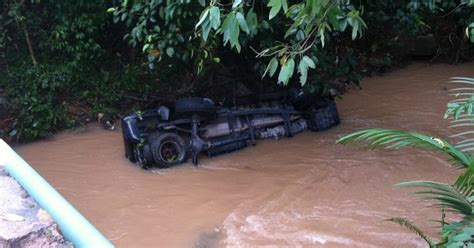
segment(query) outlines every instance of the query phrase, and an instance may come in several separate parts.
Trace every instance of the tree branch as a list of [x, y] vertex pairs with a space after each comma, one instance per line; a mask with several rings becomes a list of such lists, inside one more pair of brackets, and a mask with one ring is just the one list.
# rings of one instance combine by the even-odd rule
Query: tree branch
[[29, 52], [33, 65], [35, 66], [38, 64], [36, 59], [35, 54], [33, 49], [31, 40], [29, 36], [29, 34], [24, 23], [19, 24], [17, 20], [17, 24], [24, 33], [26, 42], [28, 47]]

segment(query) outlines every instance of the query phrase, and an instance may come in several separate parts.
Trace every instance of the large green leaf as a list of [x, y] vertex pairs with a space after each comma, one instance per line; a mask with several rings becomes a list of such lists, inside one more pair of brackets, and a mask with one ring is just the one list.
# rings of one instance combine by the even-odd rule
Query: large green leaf
[[232, 48], [236, 48], [239, 53], [241, 47], [239, 42], [240, 26], [235, 14], [234, 13], [230, 13], [225, 18], [220, 31], [224, 33], [223, 37], [224, 45], [226, 45], [229, 41], [230, 43]]
[[278, 60], [274, 57], [269, 63], [262, 77], [262, 78], [265, 77], [266, 74], [269, 73], [269, 76], [272, 77], [275, 73], [278, 67]]
[[271, 8], [270, 10], [269, 17], [270, 20], [274, 18], [278, 13], [282, 7], [282, 0], [270, 0], [267, 6]]
[[416, 132], [401, 131], [390, 129], [381, 129], [371, 129], [359, 131], [345, 136], [339, 139], [336, 143], [345, 144], [349, 144], [362, 141], [368, 142], [367, 143], [368, 148], [372, 149], [376, 148], [397, 149], [409, 146], [432, 149], [444, 153], [448, 155], [463, 167], [467, 168], [473, 163], [471, 157], [447, 142], [438, 138]]
[[236, 15], [237, 20], [240, 26], [240, 29], [246, 33], [250, 33], [249, 26], [248, 28], [247, 22], [245, 18], [241, 12], [237, 12]]
[[210, 7], [209, 15], [209, 19], [211, 24], [211, 27], [215, 30], [217, 30], [219, 27], [221, 23], [220, 16], [220, 10], [218, 7], [214, 6]]
[[279, 75], [278, 79], [279, 83], [283, 83], [283, 85], [287, 85], [288, 84], [290, 79], [293, 75], [295, 67], [295, 63], [294, 59], [290, 58], [289, 58], [284, 65], [282, 65]]

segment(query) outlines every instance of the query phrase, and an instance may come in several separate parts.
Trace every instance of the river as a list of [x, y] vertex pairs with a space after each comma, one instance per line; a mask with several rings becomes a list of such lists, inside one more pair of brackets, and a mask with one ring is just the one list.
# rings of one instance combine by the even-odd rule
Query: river
[[125, 159], [120, 131], [107, 131], [93, 125], [81, 130], [63, 132], [50, 139], [20, 146], [15, 149], [25, 159], [118, 247], [253, 247], [257, 246], [276, 247], [426, 247], [421, 238], [392, 223], [384, 222], [383, 219], [396, 216], [408, 217], [429, 234], [435, 235], [437, 230], [429, 219], [441, 219], [437, 210], [426, 208], [411, 195], [409, 189], [397, 189], [392, 186], [399, 182], [424, 179], [451, 182], [458, 172], [450, 166], [445, 157], [430, 151], [407, 149], [400, 151], [367, 151], [334, 144], [337, 138], [360, 129], [382, 127], [421, 131], [445, 138], [454, 132], [442, 117], [447, 102], [450, 98], [447, 94], [447, 80], [453, 76], [473, 76], [474, 63], [459, 65], [439, 65], [415, 64], [383, 75], [366, 78], [362, 83], [363, 90], [352, 89], [337, 102], [342, 122], [338, 127], [322, 132], [314, 133], [308, 131], [288, 139], [259, 141], [256, 146], [213, 158], [202, 157], [198, 168], [188, 164], [171, 169], [146, 171], [140, 169]]

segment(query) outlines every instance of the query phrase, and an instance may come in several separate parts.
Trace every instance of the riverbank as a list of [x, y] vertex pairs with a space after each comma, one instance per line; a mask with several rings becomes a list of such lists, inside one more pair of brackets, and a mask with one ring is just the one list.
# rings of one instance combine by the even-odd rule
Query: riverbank
[[4, 247], [8, 248], [12, 247], [33, 248], [43, 247], [54, 248], [66, 248], [73, 247], [72, 244], [64, 239], [59, 230], [57, 225], [47, 212], [39, 206], [35, 200], [0, 166], [0, 247]]

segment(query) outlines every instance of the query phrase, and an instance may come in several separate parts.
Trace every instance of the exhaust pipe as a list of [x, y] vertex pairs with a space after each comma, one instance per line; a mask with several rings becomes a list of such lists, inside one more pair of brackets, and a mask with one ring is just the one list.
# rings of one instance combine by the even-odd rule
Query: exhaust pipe
[[115, 246], [99, 231], [83, 216], [25, 161], [7, 144], [0, 138], [0, 166], [4, 166], [7, 172], [20, 183], [23, 187], [53, 218], [57, 222], [64, 237], [73, 243], [75, 247], [90, 247], [111, 248]]

